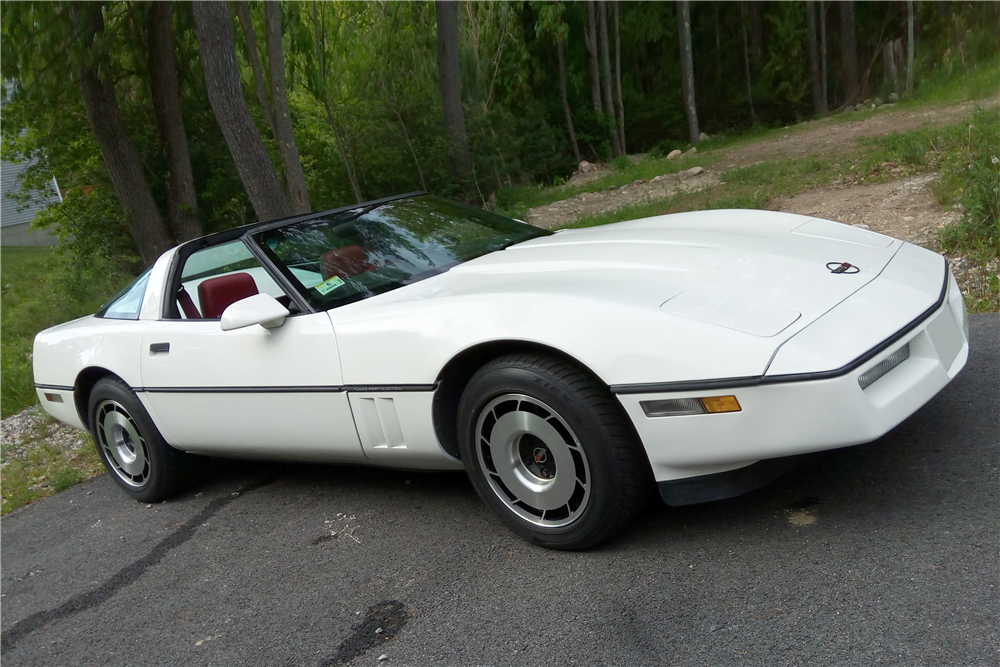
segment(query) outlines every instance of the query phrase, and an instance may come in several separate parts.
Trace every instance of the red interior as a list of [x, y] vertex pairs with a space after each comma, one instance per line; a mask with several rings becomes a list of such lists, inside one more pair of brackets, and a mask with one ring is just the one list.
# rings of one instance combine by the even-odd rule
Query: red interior
[[350, 245], [342, 248], [326, 252], [321, 255], [320, 261], [323, 278], [325, 280], [335, 276], [345, 279], [351, 278], [374, 268], [368, 261], [366, 253], [360, 245]]
[[233, 303], [244, 298], [258, 294], [258, 290], [254, 280], [250, 274], [244, 273], [233, 273], [205, 280], [198, 285], [198, 293], [203, 317], [210, 319], [220, 318], [224, 310]]

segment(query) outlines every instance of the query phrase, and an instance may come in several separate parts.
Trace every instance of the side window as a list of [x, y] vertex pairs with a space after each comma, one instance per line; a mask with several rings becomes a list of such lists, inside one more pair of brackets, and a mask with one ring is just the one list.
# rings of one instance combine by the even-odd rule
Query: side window
[[181, 270], [181, 284], [177, 294], [177, 309], [183, 319], [218, 319], [229, 305], [244, 298], [260, 293], [271, 295], [287, 307], [290, 303], [287, 296], [240, 240], [236, 240], [199, 250], [188, 257]]
[[138, 320], [138, 318], [149, 277], [150, 270], [148, 270], [138, 278], [97, 312], [97, 316], [109, 319]]

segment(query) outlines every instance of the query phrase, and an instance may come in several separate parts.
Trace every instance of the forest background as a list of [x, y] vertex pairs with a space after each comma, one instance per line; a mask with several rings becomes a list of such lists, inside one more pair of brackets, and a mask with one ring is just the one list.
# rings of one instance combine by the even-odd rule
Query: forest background
[[132, 274], [176, 242], [245, 223], [421, 190], [505, 209], [512, 185], [560, 182], [583, 160], [605, 162], [629, 153], [663, 153], [697, 142], [702, 133], [730, 135], [828, 114], [877, 95], [886, 101], [997, 55], [1000, 4], [960, 2], [288, 2], [240, 2], [227, 3], [63, 2], [2, 3], [2, 74], [14, 87], [3, 109], [3, 156], [8, 161], [36, 160], [23, 181], [25, 188], [45, 189], [56, 175], [64, 201], [40, 215], [37, 225], [52, 225], [79, 271], [108, 262]]

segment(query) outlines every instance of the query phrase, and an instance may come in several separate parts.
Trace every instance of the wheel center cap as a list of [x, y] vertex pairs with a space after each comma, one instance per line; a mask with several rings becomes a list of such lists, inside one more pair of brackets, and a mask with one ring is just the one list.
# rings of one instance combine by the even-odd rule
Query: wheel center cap
[[548, 454], [546, 449], [542, 447], [536, 447], [533, 451], [533, 458], [535, 463], [542, 464], [547, 462], [548, 458]]

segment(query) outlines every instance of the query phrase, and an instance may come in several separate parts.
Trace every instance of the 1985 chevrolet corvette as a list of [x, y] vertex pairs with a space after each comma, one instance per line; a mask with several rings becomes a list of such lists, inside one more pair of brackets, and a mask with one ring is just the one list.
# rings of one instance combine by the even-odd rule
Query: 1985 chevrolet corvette
[[34, 342], [34, 372], [39, 401], [53, 417], [91, 432], [110, 475], [128, 495], [150, 503], [182, 490], [194, 455], [344, 463], [418, 469], [465, 469], [483, 500], [513, 531], [538, 544], [561, 549], [585, 549], [609, 539], [633, 517], [654, 487], [672, 505], [717, 500], [757, 488], [777, 475], [790, 456], [874, 441], [920, 408], [958, 374], [968, 358], [968, 328], [963, 298], [944, 257], [874, 232], [809, 217], [762, 211], [704, 211], [554, 233], [433, 196], [412, 194], [353, 207], [250, 225], [192, 240], [164, 253], [142, 276], [94, 314], [41, 332]]

